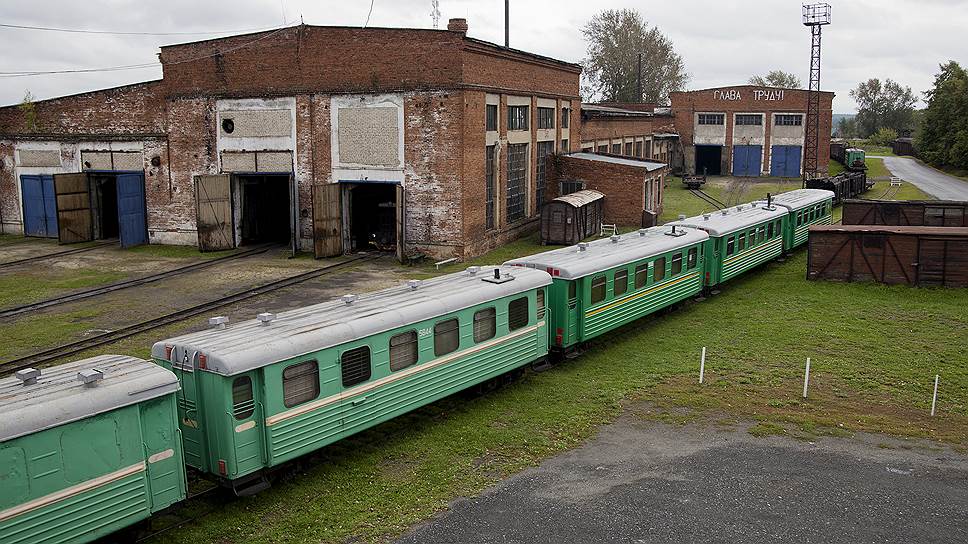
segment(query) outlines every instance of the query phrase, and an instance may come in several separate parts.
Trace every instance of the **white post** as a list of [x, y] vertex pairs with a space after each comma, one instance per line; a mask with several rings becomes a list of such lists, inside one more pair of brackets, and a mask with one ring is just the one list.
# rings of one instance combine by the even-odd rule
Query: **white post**
[[806, 361], [805, 375], [804, 378], [803, 395], [802, 393], [803, 398], [807, 398], [809, 378], [810, 372], [810, 358], [808, 357]]
[[935, 416], [936, 403], [937, 395], [939, 380], [939, 375], [936, 375], [934, 386], [933, 396], [931, 410], [931, 416]]
[[700, 371], [699, 382], [701, 384], [703, 383], [704, 375], [704, 369], [706, 354], [706, 347], [702, 347]]

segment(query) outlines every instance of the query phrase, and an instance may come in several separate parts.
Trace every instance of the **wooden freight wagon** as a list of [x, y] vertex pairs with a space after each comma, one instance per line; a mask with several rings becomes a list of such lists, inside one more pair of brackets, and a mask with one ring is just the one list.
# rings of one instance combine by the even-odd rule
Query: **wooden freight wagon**
[[844, 200], [842, 221], [844, 225], [882, 225], [968, 227], [968, 202], [964, 201], [923, 200], [915, 201], [862, 200]]
[[818, 225], [810, 227], [807, 278], [843, 281], [871, 281], [889, 284], [905, 284], [921, 286], [968, 287], [968, 228], [962, 227], [893, 226], [871, 225]]
[[545, 244], [573, 245], [594, 234], [599, 232], [603, 217], [604, 195], [600, 192], [592, 190], [583, 190], [557, 197], [543, 206], [541, 213], [540, 243]]

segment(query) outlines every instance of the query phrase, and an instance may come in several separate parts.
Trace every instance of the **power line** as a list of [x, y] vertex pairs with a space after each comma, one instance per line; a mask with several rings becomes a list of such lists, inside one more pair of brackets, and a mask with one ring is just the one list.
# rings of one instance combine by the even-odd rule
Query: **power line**
[[168, 36], [182, 36], [224, 34], [242, 33], [269, 30], [278, 27], [268, 27], [231, 30], [191, 32], [151, 32], [129, 31], [118, 31], [75, 29], [26, 25], [4, 24], [0, 23], [0, 28], [5, 28], [16, 29], [85, 34], [118, 35]]
[[367, 27], [372, 13], [374, 2], [374, 0], [371, 0], [370, 3], [369, 9], [366, 20], [363, 26], [363, 29]]

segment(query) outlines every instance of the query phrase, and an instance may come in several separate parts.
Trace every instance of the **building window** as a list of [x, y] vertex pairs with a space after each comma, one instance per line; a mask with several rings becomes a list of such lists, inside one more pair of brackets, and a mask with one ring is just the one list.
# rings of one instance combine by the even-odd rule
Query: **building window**
[[569, 140], [567, 139], [562, 139], [560, 143], [560, 149], [561, 153], [565, 153], [565, 154], [569, 152]]
[[641, 158], [642, 157], [643, 149], [643, 142], [640, 141], [636, 141], [634, 145], [634, 156], [637, 157]]
[[528, 130], [529, 126], [529, 106], [508, 106], [508, 130]]
[[318, 363], [314, 360], [287, 366], [282, 373], [283, 389], [283, 400], [285, 407], [292, 407], [307, 401], [315, 399], [319, 393], [320, 389]]
[[663, 280], [665, 275], [665, 271], [666, 257], [658, 258], [654, 263], [653, 276], [653, 282], [657, 282]]
[[597, 151], [600, 153], [607, 153], [608, 151], [608, 144], [602, 144], [597, 147]]
[[480, 310], [475, 313], [473, 317], [473, 336], [475, 343], [484, 341], [493, 338], [496, 334], [496, 309], [492, 307]]
[[613, 282], [613, 292], [616, 297], [627, 292], [628, 286], [628, 270], [620, 270], [615, 272]]
[[802, 115], [786, 114], [777, 114], [775, 124], [778, 126], [802, 126]]
[[565, 129], [569, 128], [570, 120], [570, 108], [562, 108], [561, 111], [562, 118], [561, 119], [561, 128]]
[[391, 371], [398, 371], [413, 365], [418, 361], [418, 339], [416, 331], [412, 330], [391, 337], [389, 343], [389, 362]]
[[247, 376], [243, 376], [235, 379], [233, 382], [232, 392], [233, 396], [233, 414], [236, 420], [241, 420], [249, 418], [254, 413], [254, 404], [251, 378]]
[[724, 114], [704, 114], [700, 113], [698, 116], [698, 125], [724, 125]]
[[739, 126], [740, 125], [762, 125], [762, 114], [735, 114], [735, 124]]
[[560, 187], [559, 194], [563, 196], [564, 195], [580, 191], [584, 189], [584, 183], [581, 181], [563, 181], [559, 183]]
[[554, 108], [538, 107], [537, 110], [537, 115], [538, 129], [551, 129], [555, 128], [555, 112]]
[[527, 325], [529, 321], [529, 308], [528, 297], [526, 296], [511, 301], [508, 306], [508, 328], [510, 332], [521, 328]]
[[528, 144], [509, 144], [508, 149], [507, 204], [507, 219], [509, 224], [525, 218], [525, 192], [527, 177], [527, 164]]
[[626, 142], [624, 145], [624, 155], [628, 156], [632, 156], [633, 154], [633, 142]]
[[496, 146], [492, 145], [486, 147], [485, 170], [485, 183], [486, 187], [485, 202], [485, 215], [486, 229], [493, 229], [495, 225], [494, 203], [495, 199], [496, 150]]
[[591, 288], [590, 292], [591, 300], [591, 304], [595, 304], [604, 300], [606, 295], [606, 275], [600, 275], [593, 278], [591, 282]]
[[498, 105], [494, 104], [486, 104], [486, 131], [498, 131]]
[[645, 142], [645, 158], [651, 158], [652, 156], [652, 141], [650, 140]]
[[456, 351], [459, 346], [459, 323], [458, 319], [450, 319], [436, 324], [434, 328], [434, 352], [436, 356], [444, 355]]
[[611, 153], [615, 155], [621, 155], [622, 151], [622, 144], [620, 143], [613, 143], [611, 146]]
[[544, 202], [544, 196], [546, 184], [547, 164], [547, 157], [554, 152], [554, 141], [537, 142], [537, 153], [536, 180], [536, 206], [539, 212]]

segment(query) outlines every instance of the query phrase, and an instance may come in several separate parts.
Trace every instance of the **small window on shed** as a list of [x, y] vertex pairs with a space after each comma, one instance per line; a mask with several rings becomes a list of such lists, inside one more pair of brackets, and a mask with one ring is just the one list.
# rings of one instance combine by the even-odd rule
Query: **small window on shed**
[[727, 239], [726, 252], [726, 256], [731, 256], [735, 251], [735, 241], [734, 237], [730, 237]]
[[473, 317], [473, 338], [475, 342], [481, 342], [493, 338], [496, 334], [496, 312], [495, 308], [491, 307], [476, 311]]
[[511, 301], [508, 306], [508, 326], [510, 332], [526, 326], [529, 321], [529, 304], [528, 297], [524, 296]]
[[319, 395], [320, 389], [318, 364], [315, 360], [311, 360], [287, 366], [282, 373], [283, 389], [283, 402], [286, 407], [291, 407], [314, 399]]
[[344, 387], [349, 387], [369, 380], [371, 376], [371, 363], [370, 350], [368, 346], [363, 346], [343, 352], [340, 358], [341, 364], [342, 383]]
[[647, 284], [648, 276], [648, 267], [647, 263], [639, 264], [635, 269], [634, 284], [636, 289], [642, 288]]
[[666, 258], [664, 257], [657, 259], [654, 263], [653, 278], [653, 282], [657, 282], [664, 279], [665, 273]]
[[689, 249], [687, 259], [687, 269], [691, 270], [697, 266], [698, 262], [698, 251], [696, 247], [692, 247], [694, 248]]
[[233, 382], [232, 390], [233, 414], [236, 420], [241, 420], [249, 418], [254, 413], [254, 406], [252, 384], [250, 376], [242, 376], [237, 378]]
[[389, 341], [389, 363], [391, 371], [398, 371], [413, 365], [418, 361], [418, 337], [416, 331], [412, 330], [392, 336]]
[[677, 253], [673, 255], [671, 263], [671, 275], [676, 275], [682, 272], [682, 253]]
[[591, 290], [590, 294], [591, 298], [591, 303], [594, 304], [603, 301], [606, 295], [606, 275], [600, 275], [593, 278], [591, 282]]
[[450, 319], [436, 323], [434, 330], [434, 352], [436, 356], [444, 355], [456, 351], [459, 346], [459, 319]]
[[613, 290], [615, 297], [624, 294], [628, 289], [628, 271], [623, 269], [615, 272], [613, 282]]
[[545, 293], [544, 289], [538, 289], [536, 292], [536, 316], [538, 320], [543, 319], [545, 315]]
[[746, 238], [745, 233], [740, 233], [738, 237], [738, 251], [741, 251], [745, 250], [746, 246]]

